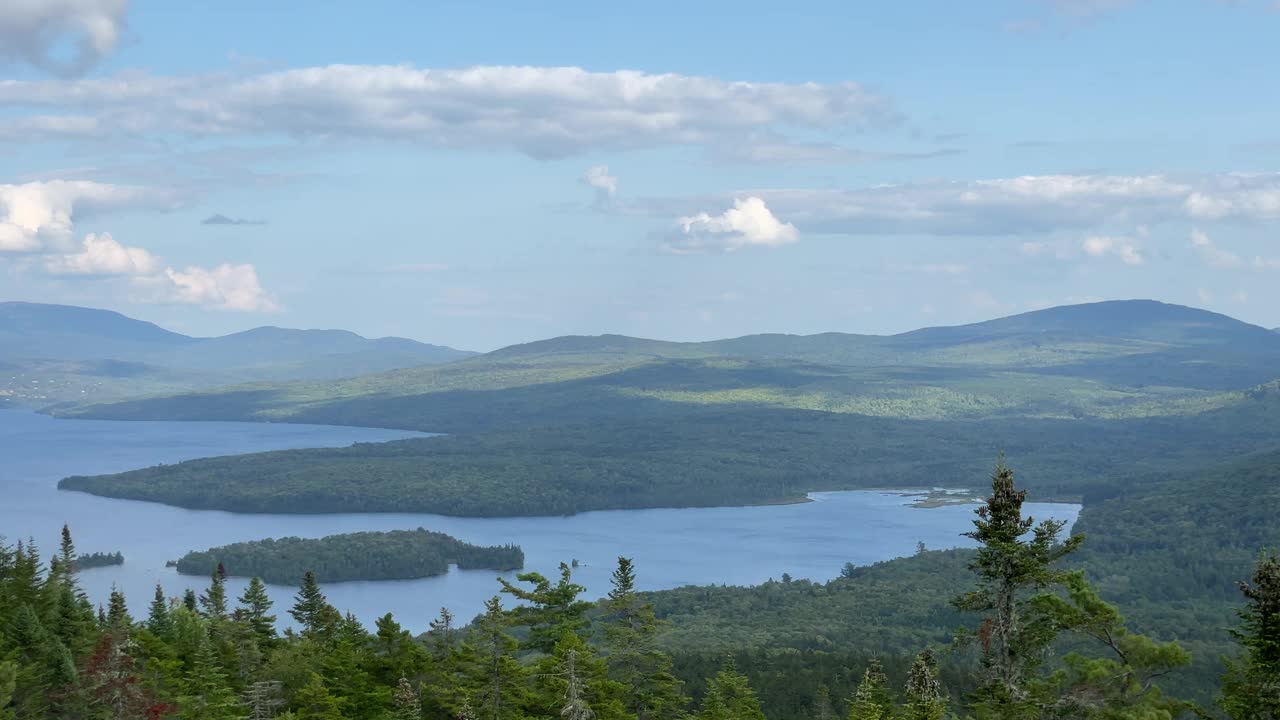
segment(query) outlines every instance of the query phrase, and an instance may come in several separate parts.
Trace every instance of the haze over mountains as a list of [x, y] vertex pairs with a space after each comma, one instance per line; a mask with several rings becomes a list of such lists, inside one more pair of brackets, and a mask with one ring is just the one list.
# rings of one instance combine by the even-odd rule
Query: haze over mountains
[[336, 378], [462, 359], [475, 353], [398, 338], [367, 339], [343, 330], [297, 330], [265, 326], [221, 337], [193, 338], [109, 311], [71, 306], [8, 302], [0, 305], [0, 393], [7, 392], [10, 400], [35, 404], [69, 400], [97, 399], [214, 386], [241, 382]]

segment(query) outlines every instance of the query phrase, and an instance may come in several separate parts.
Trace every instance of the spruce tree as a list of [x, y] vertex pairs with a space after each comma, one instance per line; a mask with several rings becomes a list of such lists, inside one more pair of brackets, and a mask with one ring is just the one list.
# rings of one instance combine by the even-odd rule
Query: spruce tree
[[525, 700], [525, 669], [514, 656], [518, 643], [506, 632], [511, 621], [502, 607], [500, 597], [493, 597], [485, 603], [485, 613], [478, 618], [468, 638], [464, 652], [467, 664], [470, 668], [471, 701], [477, 717], [481, 720], [508, 720], [521, 717], [521, 708]]
[[343, 704], [340, 699], [331, 694], [322, 677], [317, 673], [312, 672], [309, 676], [308, 682], [294, 694], [293, 704], [297, 711], [295, 715], [298, 720], [345, 720], [343, 709]]
[[207, 591], [200, 596], [199, 600], [200, 606], [205, 615], [212, 620], [219, 621], [226, 619], [228, 611], [228, 604], [225, 584], [226, 578], [226, 572], [222, 563], [218, 563], [212, 572], [210, 585]]
[[660, 626], [651, 603], [645, 601], [636, 593], [634, 565], [629, 558], [620, 556], [612, 577], [612, 587], [605, 602], [605, 637], [609, 668], [613, 677], [626, 687], [625, 707], [640, 720], [675, 717], [687, 703], [679, 680], [673, 675], [671, 658], [656, 648], [656, 639]]
[[529, 635], [525, 645], [530, 649], [550, 654], [565, 630], [581, 634], [585, 633], [587, 626], [585, 613], [593, 604], [578, 599], [586, 588], [572, 581], [572, 571], [569, 565], [560, 562], [560, 579], [554, 584], [537, 572], [522, 573], [516, 576], [519, 582], [533, 584], [531, 589], [521, 588], [500, 577], [501, 591], [529, 604], [515, 608], [514, 614], [521, 623], [530, 626]]
[[421, 720], [422, 711], [419, 693], [407, 678], [400, 677], [392, 697], [393, 711], [392, 716], [393, 720]]
[[302, 628], [305, 635], [315, 636], [335, 627], [340, 618], [329, 603], [320, 588], [314, 573], [308, 570], [304, 574], [300, 587], [295, 597], [295, 604], [288, 612]]
[[1241, 625], [1231, 633], [1243, 650], [1243, 657], [1229, 663], [1223, 682], [1220, 704], [1233, 720], [1277, 720], [1280, 716], [1280, 555], [1264, 552], [1256, 565], [1251, 583], [1239, 583], [1247, 604], [1238, 611]]
[[133, 622], [129, 614], [123, 593], [114, 587], [110, 592], [106, 618], [106, 626], [111, 632], [126, 635]]
[[145, 624], [148, 630], [159, 638], [167, 638], [171, 631], [172, 625], [168, 600], [165, 596], [161, 585], [157, 583], [152, 601], [149, 606], [148, 618]]
[[936, 660], [930, 651], [925, 650], [916, 657], [909, 671], [906, 687], [904, 692], [905, 704], [902, 715], [903, 720], [942, 720], [945, 716], [945, 706], [941, 685], [938, 679]]
[[193, 656], [188, 663], [188, 668], [181, 682], [181, 693], [178, 699], [178, 717], [182, 720], [239, 720], [246, 716], [243, 707], [232, 690], [219, 662], [211, 641], [201, 637]]
[[894, 703], [890, 693], [888, 680], [878, 659], [872, 659], [868, 665], [850, 703], [848, 720], [886, 720], [892, 717], [894, 712]]
[[1032, 518], [1021, 515], [1026, 492], [1015, 487], [1013, 471], [1001, 460], [992, 476], [992, 494], [976, 512], [975, 530], [965, 534], [979, 543], [976, 558], [970, 565], [978, 580], [978, 588], [953, 600], [958, 609], [980, 612], [985, 615], [976, 636], [981, 648], [982, 672], [973, 703], [979, 715], [1000, 718], [1039, 718], [1041, 706], [1049, 702], [1038, 673], [1050, 644], [1057, 637], [1060, 628], [1055, 618], [1045, 610], [1043, 598], [1052, 596], [1052, 591], [1062, 585], [1068, 573], [1055, 567], [1058, 561], [1078, 548], [1082, 538], [1077, 535], [1060, 544], [1059, 537], [1066, 523], [1049, 519], [1036, 524]]
[[701, 709], [696, 716], [697, 720], [765, 720], [760, 704], [745, 675], [738, 672], [731, 661], [709, 681]]
[[197, 597], [194, 591], [190, 589], [186, 589], [183, 596], [182, 604], [186, 609], [194, 612], [198, 612], [198, 604]]
[[261, 579], [255, 576], [251, 579], [243, 594], [237, 599], [243, 613], [243, 617], [256, 638], [260, 649], [265, 651], [276, 637], [276, 631], [275, 626], [276, 616], [270, 613], [273, 603], [267, 593], [265, 585]]

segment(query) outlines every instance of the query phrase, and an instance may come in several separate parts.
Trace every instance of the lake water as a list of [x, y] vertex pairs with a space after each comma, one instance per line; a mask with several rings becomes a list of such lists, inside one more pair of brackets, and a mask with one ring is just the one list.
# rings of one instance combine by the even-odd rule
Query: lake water
[[[205, 422], [123, 422], [55, 419], [22, 410], [0, 410], [0, 532], [9, 543], [32, 536], [46, 558], [54, 552], [62, 523], [70, 524], [80, 552], [123, 552], [125, 565], [82, 571], [79, 580], [95, 603], [104, 601], [113, 584], [125, 592], [135, 616], [143, 614], [158, 581], [170, 597], [205, 588], [208, 579], [178, 575], [164, 563], [187, 552], [238, 541], [287, 536], [319, 537], [335, 533], [427, 527], [476, 544], [518, 543], [526, 552], [526, 568], [553, 576], [560, 561], [579, 560], [575, 578], [594, 598], [605, 594], [616, 557], [622, 553], [635, 559], [641, 589], [662, 589], [691, 584], [756, 584], [785, 574], [822, 581], [835, 577], [846, 562], [862, 565], [913, 553], [918, 541], [936, 549], [972, 544], [959, 534], [971, 528], [973, 505], [914, 509], [903, 496], [871, 491], [815, 493], [810, 503], [775, 506], [607, 511], [552, 518], [456, 518], [423, 514], [244, 515], [215, 511], [196, 511], [56, 490], [57, 481], [68, 475], [113, 472], [200, 457], [290, 448], [339, 446], [414, 436], [400, 431], [305, 425]], [[323, 585], [330, 602], [369, 623], [389, 611], [406, 627], [420, 632], [443, 605], [465, 620], [481, 612], [483, 600], [497, 593], [496, 572], [454, 570], [445, 576], [409, 581], [354, 582]], [[1080, 507], [1066, 504], [1028, 504], [1031, 514], [1074, 522]], [[270, 586], [278, 615], [285, 620], [295, 588]], [[234, 577], [228, 583], [237, 596], [246, 582]]]

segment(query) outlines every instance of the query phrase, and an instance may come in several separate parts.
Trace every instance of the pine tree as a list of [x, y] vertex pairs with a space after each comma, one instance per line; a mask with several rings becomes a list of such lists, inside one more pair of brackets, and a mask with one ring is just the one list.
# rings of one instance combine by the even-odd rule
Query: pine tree
[[1160, 642], [1129, 632], [1117, 608], [1101, 599], [1098, 593], [1086, 580], [1082, 571], [1074, 571], [1067, 576], [1065, 583], [1067, 597], [1051, 596], [1042, 599], [1047, 613], [1054, 617], [1059, 627], [1093, 640], [1108, 653], [1102, 657], [1087, 656], [1078, 652], [1069, 653], [1063, 660], [1064, 670], [1054, 674], [1046, 685], [1052, 689], [1053, 713], [1069, 717], [1143, 718], [1175, 717], [1194, 708], [1188, 703], [1165, 697], [1154, 680], [1190, 663], [1190, 655], [1175, 642]]
[[218, 563], [211, 574], [211, 582], [208, 590], [199, 597], [199, 604], [206, 617], [216, 621], [226, 620], [228, 610], [228, 605], [225, 585], [226, 577], [226, 572], [222, 563]]
[[1001, 718], [1039, 718], [1041, 706], [1050, 701], [1042, 695], [1045, 689], [1037, 674], [1050, 645], [1060, 631], [1056, 620], [1043, 609], [1043, 598], [1051, 596], [1050, 590], [1062, 585], [1068, 573], [1053, 567], [1060, 559], [1077, 549], [1083, 537], [1075, 536], [1060, 544], [1058, 538], [1066, 523], [1049, 519], [1038, 524], [1021, 514], [1026, 492], [1015, 488], [1013, 472], [1001, 460], [992, 478], [992, 494], [978, 511], [974, 531], [965, 534], [979, 543], [976, 559], [969, 566], [978, 575], [978, 588], [953, 600], [958, 609], [981, 612], [986, 615], [976, 637], [981, 645], [983, 672], [973, 702], [979, 715]]
[[945, 716], [945, 705], [941, 686], [938, 677], [936, 660], [930, 651], [925, 650], [916, 657], [910, 669], [904, 694], [905, 706], [902, 715], [903, 720], [942, 720]]
[[422, 710], [419, 694], [407, 678], [401, 677], [393, 694], [393, 712], [392, 716], [393, 720], [421, 720]]
[[184, 592], [182, 604], [185, 608], [193, 612], [197, 612], [198, 608], [197, 596], [193, 590], [188, 589]]
[[887, 677], [879, 660], [873, 659], [868, 665], [850, 703], [848, 720], [886, 720], [894, 715], [894, 703], [889, 690]]
[[444, 659], [453, 653], [455, 640], [454, 617], [448, 608], [442, 607], [437, 618], [430, 621], [428, 636], [434, 649], [434, 656], [439, 661]]
[[266, 586], [259, 577], [252, 577], [244, 592], [238, 599], [244, 618], [257, 640], [259, 649], [264, 650], [276, 639], [276, 633], [275, 624], [276, 616], [270, 613], [273, 604], [266, 591]]
[[709, 681], [701, 710], [696, 716], [697, 720], [765, 720], [760, 704], [745, 675], [738, 672], [731, 661], [716, 676]]
[[1220, 704], [1233, 720], [1277, 720], [1280, 716], [1280, 556], [1264, 552], [1256, 565], [1251, 583], [1240, 583], [1240, 588], [1246, 600], [1245, 606], [1238, 611], [1240, 626], [1231, 633], [1244, 650], [1243, 657], [1230, 663], [1223, 684]]
[[520, 622], [530, 627], [529, 636], [525, 644], [530, 649], [550, 654], [565, 630], [583, 634], [587, 626], [585, 613], [593, 604], [577, 599], [586, 589], [572, 581], [572, 571], [569, 565], [560, 562], [560, 578], [554, 586], [547, 578], [536, 572], [522, 573], [516, 576], [519, 582], [533, 584], [533, 589], [519, 588], [503, 578], [498, 578], [504, 592], [529, 604], [518, 608], [513, 612]]
[[168, 601], [164, 594], [162, 586], [157, 582], [152, 602], [149, 606], [148, 618], [145, 624], [148, 630], [159, 638], [167, 638], [171, 632], [172, 626]]
[[613, 677], [626, 687], [625, 707], [640, 720], [676, 717], [687, 703], [679, 680], [673, 675], [671, 658], [657, 649], [656, 639], [660, 626], [651, 604], [643, 600], [635, 591], [635, 567], [629, 558], [620, 557], [612, 576], [612, 588], [605, 602], [606, 618], [605, 636], [609, 666]]

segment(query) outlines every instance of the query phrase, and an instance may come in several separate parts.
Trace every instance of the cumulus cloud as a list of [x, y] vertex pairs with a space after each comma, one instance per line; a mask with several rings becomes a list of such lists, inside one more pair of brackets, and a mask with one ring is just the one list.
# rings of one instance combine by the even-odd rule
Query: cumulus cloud
[[248, 219], [228, 216], [221, 213], [216, 213], [201, 221], [201, 225], [228, 226], [255, 225], [263, 225], [266, 221], [260, 220]]
[[752, 246], [773, 247], [796, 243], [800, 236], [794, 225], [780, 221], [759, 197], [735, 198], [733, 207], [715, 216], [705, 212], [679, 218], [676, 230], [669, 235], [663, 249], [676, 254], [685, 254], [705, 252], [731, 252]]
[[1280, 173], [1246, 176], [1232, 174], [1183, 177], [1164, 176], [1052, 175], [946, 182], [931, 182], [877, 186], [855, 189], [743, 189], [728, 195], [646, 199], [628, 204], [629, 212], [671, 217], [695, 212], [701, 207], [735, 197], [755, 196], [802, 231], [858, 235], [902, 234], [971, 235], [1011, 235], [1087, 229], [1110, 225], [1137, 226], [1169, 221], [1199, 220], [1187, 201], [1196, 193], [1231, 207], [1233, 212], [1216, 216], [1219, 221], [1264, 221], [1272, 219], [1268, 205], [1260, 199], [1280, 191]]
[[582, 177], [583, 182], [595, 189], [595, 198], [593, 206], [599, 209], [607, 208], [613, 205], [617, 195], [618, 185], [618, 177], [610, 175], [608, 165], [597, 165], [589, 168]]
[[1205, 187], [1192, 192], [1185, 200], [1187, 213], [1193, 218], [1208, 220], [1280, 220], [1280, 175], [1273, 173], [1262, 174], [1231, 174], [1217, 177]]
[[1191, 231], [1191, 246], [1199, 252], [1204, 262], [1213, 267], [1226, 269], [1239, 267], [1243, 264], [1240, 256], [1217, 246], [1205, 232], [1197, 228]]
[[[113, 51], [125, 29], [128, 0], [7, 0], [0, 15], [0, 61], [21, 62], [61, 75], [80, 75]], [[68, 58], [58, 51], [69, 41], [75, 49]]]
[[0, 252], [70, 251], [74, 249], [73, 215], [141, 206], [160, 207], [171, 205], [173, 200], [169, 193], [139, 187], [107, 184], [85, 181], [54, 181], [0, 185]]
[[213, 309], [250, 312], [275, 311], [280, 309], [273, 297], [261, 287], [254, 265], [249, 264], [223, 264], [210, 269], [197, 266], [189, 266], [180, 271], [167, 267], [161, 275], [148, 279], [143, 285], [160, 292], [156, 300], [197, 305]]
[[[138, 74], [73, 81], [0, 81], [0, 103], [31, 108], [58, 109], [71, 116], [94, 119], [101, 133], [180, 132], [193, 135], [280, 134], [301, 136], [394, 138], [448, 147], [511, 147], [536, 157], [558, 157], [597, 148], [628, 148], [683, 144], [707, 144], [778, 128], [866, 128], [898, 126], [903, 120], [890, 101], [856, 83], [767, 83], [733, 82], [710, 77], [632, 71], [592, 72], [576, 67], [481, 66], [459, 69], [436, 69], [407, 66], [332, 65], [241, 76], [218, 75], [171, 77]], [[15, 134], [13, 127], [0, 122], [0, 134]]]
[[155, 272], [159, 264], [157, 258], [144, 249], [125, 246], [113, 239], [109, 232], [96, 235], [91, 233], [84, 238], [81, 251], [74, 253], [48, 256], [45, 261], [46, 271], [55, 274], [102, 275], [145, 275]]
[[1145, 259], [1141, 251], [1130, 238], [1107, 236], [1091, 236], [1082, 241], [1081, 246], [1086, 255], [1093, 257], [1115, 256], [1126, 264], [1135, 266], [1144, 264]]

